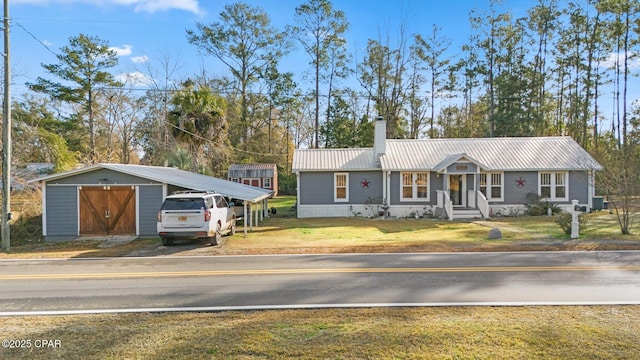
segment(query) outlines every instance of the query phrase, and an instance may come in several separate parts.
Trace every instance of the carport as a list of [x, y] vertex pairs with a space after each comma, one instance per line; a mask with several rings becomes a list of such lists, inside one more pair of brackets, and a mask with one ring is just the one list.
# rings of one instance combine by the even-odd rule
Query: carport
[[95, 165], [35, 179], [30, 182], [40, 182], [42, 190], [42, 206], [43, 236], [49, 241], [67, 240], [90, 235], [121, 235], [152, 236], [156, 235], [156, 215], [165, 197], [178, 190], [212, 191], [221, 194], [233, 202], [242, 202], [243, 210], [244, 235], [268, 215], [268, 199], [274, 195], [272, 191], [186, 171], [175, 168], [137, 165], [100, 163]]

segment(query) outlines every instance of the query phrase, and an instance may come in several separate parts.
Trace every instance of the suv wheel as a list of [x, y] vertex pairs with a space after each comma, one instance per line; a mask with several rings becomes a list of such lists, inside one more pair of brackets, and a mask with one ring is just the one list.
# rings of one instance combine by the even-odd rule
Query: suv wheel
[[210, 244], [213, 246], [218, 245], [220, 242], [222, 236], [221, 231], [221, 227], [220, 223], [217, 223], [215, 232], [214, 237], [209, 238]]

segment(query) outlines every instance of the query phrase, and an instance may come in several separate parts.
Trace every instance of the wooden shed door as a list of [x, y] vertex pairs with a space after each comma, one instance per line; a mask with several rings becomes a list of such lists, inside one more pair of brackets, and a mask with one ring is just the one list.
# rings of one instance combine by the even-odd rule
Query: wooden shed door
[[80, 235], [131, 235], [136, 233], [135, 190], [131, 187], [120, 187], [109, 186], [105, 187], [83, 187], [80, 191]]

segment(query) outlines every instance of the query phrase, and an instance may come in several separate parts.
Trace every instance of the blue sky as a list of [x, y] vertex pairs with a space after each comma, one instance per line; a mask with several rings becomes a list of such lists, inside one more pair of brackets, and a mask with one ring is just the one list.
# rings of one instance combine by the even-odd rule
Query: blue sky
[[[43, 76], [42, 63], [49, 64], [57, 63], [54, 53], [58, 53], [60, 48], [68, 44], [68, 39], [81, 33], [96, 36], [108, 42], [120, 55], [118, 68], [113, 71], [120, 74], [142, 71], [146, 62], [153, 67], [155, 62], [165, 54], [182, 65], [180, 72], [181, 78], [192, 76], [205, 66], [209, 75], [226, 74], [226, 69], [209, 56], [202, 57], [194, 46], [186, 42], [185, 28], [194, 29], [197, 21], [207, 24], [218, 21], [223, 6], [233, 1], [211, 0], [10, 0], [10, 15], [12, 19], [11, 45], [15, 95], [26, 92], [25, 82], [34, 82], [37, 76]], [[351, 25], [347, 38], [351, 49], [356, 49], [361, 60], [368, 38], [389, 38], [392, 45], [397, 43], [400, 23], [404, 21], [407, 27], [407, 36], [417, 33], [426, 34], [434, 23], [439, 25], [453, 41], [453, 50], [466, 40], [469, 33], [468, 15], [470, 9], [480, 9], [487, 6], [489, 0], [461, 0], [439, 1], [415, 0], [333, 0], [334, 7], [344, 11]], [[245, 0], [248, 4], [260, 6], [269, 14], [274, 25], [280, 28], [293, 23], [294, 9], [304, 0]], [[283, 61], [284, 71], [300, 72], [300, 64], [309, 62], [300, 51], [296, 51]], [[529, 1], [510, 1], [519, 4], [528, 4]], [[512, 8], [516, 12], [524, 10]], [[296, 69], [286, 69], [290, 66]]]
[[[204, 68], [209, 76], [228, 75], [227, 69], [211, 56], [201, 56], [196, 47], [187, 42], [185, 29], [194, 29], [197, 22], [208, 24], [219, 21], [219, 15], [225, 5], [236, 1], [227, 0], [9, 0], [12, 22], [11, 45], [13, 84], [12, 93], [15, 98], [27, 92], [25, 83], [34, 81], [39, 76], [52, 77], [44, 72], [41, 65], [58, 63], [54, 54], [63, 46], [68, 45], [68, 38], [81, 34], [94, 35], [108, 42], [119, 54], [119, 66], [112, 71], [116, 75], [144, 73], [147, 66], [158, 69], [158, 60], [166, 54], [172, 63], [178, 63], [181, 67], [173, 80], [179, 80], [194, 76]], [[487, 10], [490, 0], [332, 0], [334, 8], [344, 11], [351, 26], [346, 36], [352, 53], [357, 53], [358, 61], [362, 60], [368, 39], [389, 39], [390, 46], [397, 46], [400, 24], [405, 24], [407, 37], [417, 33], [427, 34], [436, 23], [452, 41], [451, 51], [453, 56], [467, 40], [470, 33], [469, 10]], [[294, 9], [306, 0], [243, 0], [249, 4], [261, 7], [268, 13], [274, 26], [283, 29], [285, 25], [293, 23]], [[307, 82], [302, 77], [302, 72], [308, 68], [308, 58], [298, 49], [282, 61], [281, 70], [297, 73], [296, 79], [304, 89]], [[509, 10], [515, 18], [525, 16], [528, 9], [538, 2], [534, 0], [504, 0], [500, 10]], [[629, 99], [640, 99], [640, 79], [631, 76]], [[611, 96], [604, 95], [601, 108], [606, 116], [610, 115]], [[636, 60], [632, 65], [636, 74], [640, 66], [640, 60]], [[605, 89], [602, 94], [611, 93]]]

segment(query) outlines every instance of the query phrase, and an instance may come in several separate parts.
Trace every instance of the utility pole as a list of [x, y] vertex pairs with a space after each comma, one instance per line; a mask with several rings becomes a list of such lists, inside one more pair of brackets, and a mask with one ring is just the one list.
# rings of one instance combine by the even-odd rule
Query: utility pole
[[11, 122], [10, 87], [10, 55], [9, 32], [10, 28], [9, 21], [9, 0], [4, 0], [4, 89], [3, 112], [3, 133], [2, 178], [3, 182], [2, 211], [2, 229], [1, 246], [3, 251], [9, 251], [10, 247], [10, 229], [9, 225], [10, 215], [11, 172], [11, 132], [12, 126]]

